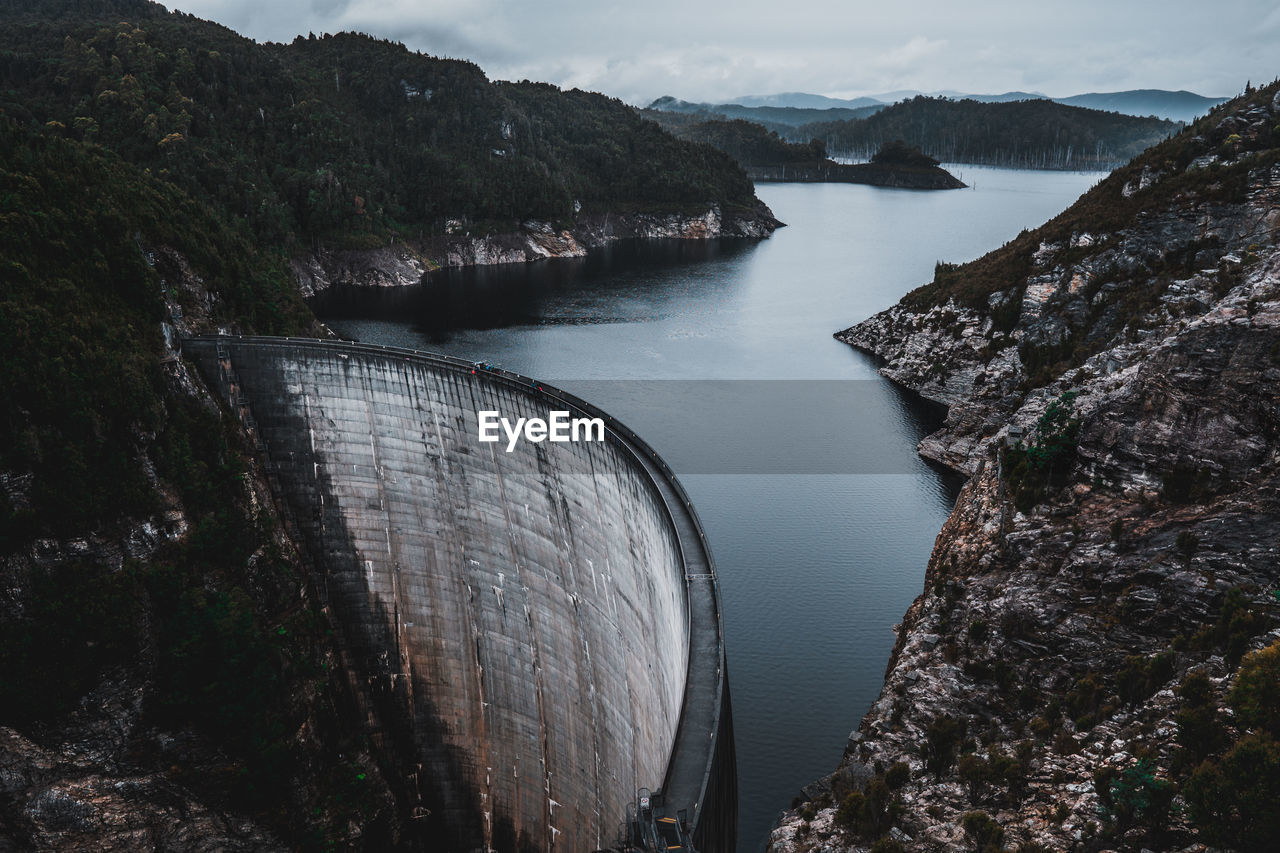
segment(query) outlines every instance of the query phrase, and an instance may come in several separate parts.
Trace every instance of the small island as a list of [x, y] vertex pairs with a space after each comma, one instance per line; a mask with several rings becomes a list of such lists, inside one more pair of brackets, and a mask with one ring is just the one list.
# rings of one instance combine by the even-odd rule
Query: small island
[[755, 182], [833, 182], [866, 184], [887, 187], [931, 190], [965, 188], [965, 184], [941, 167], [938, 161], [900, 140], [884, 143], [868, 163], [840, 164], [828, 157], [825, 143], [819, 138], [806, 143], [787, 142], [777, 133], [757, 123], [741, 119], [699, 120], [695, 117], [649, 109], [642, 111], [642, 115], [660, 123], [673, 134], [687, 140], [709, 144], [734, 158]]
[[868, 163], [846, 164], [838, 163], [824, 156], [817, 162], [743, 165], [753, 181], [774, 182], [837, 182], [867, 184], [877, 186], [916, 189], [949, 189], [966, 188], [966, 184], [941, 167], [938, 161], [900, 140], [884, 144]]

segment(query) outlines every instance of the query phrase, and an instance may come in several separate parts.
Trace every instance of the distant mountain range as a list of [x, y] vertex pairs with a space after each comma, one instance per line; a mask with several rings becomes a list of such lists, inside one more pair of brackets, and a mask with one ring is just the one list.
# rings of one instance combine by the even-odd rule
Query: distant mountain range
[[1208, 97], [1184, 90], [1141, 89], [1106, 93], [1087, 93], [1054, 99], [1042, 93], [1017, 91], [994, 94], [964, 93], [952, 90], [925, 93], [915, 90], [900, 90], [850, 99], [843, 99], [801, 92], [743, 96], [725, 104], [691, 103], [668, 96], [655, 100], [648, 108], [672, 112], [718, 114], [733, 118], [744, 118], [766, 124], [795, 126], [814, 121], [827, 121], [866, 117], [884, 106], [924, 94], [956, 100], [971, 100], [987, 103], [998, 103], [1027, 100], [1051, 100], [1059, 103], [1137, 116], [1152, 116], [1187, 123], [1228, 99]]
[[1110, 93], [1088, 93], [1054, 100], [1064, 104], [1118, 112], [1134, 115], [1153, 115], [1171, 120], [1189, 122], [1208, 112], [1211, 108], [1229, 99], [1225, 98], [1211, 98], [1183, 90], [1174, 92], [1163, 90], [1144, 89]]
[[812, 109], [855, 108], [878, 106], [893, 102], [880, 96], [869, 96], [850, 99], [842, 99], [801, 92], [790, 92], [778, 94], [736, 97], [732, 103], [748, 107], [779, 107]]
[[[807, 123], [864, 118], [884, 108], [886, 104], [879, 102], [852, 107], [847, 106], [805, 107], [798, 106], [723, 104], [691, 103], [667, 96], [657, 99], [649, 105], [648, 110], [694, 116], [700, 119], [744, 119], [758, 123], [778, 133]], [[796, 100], [821, 98], [821, 96], [796, 94]], [[772, 96], [782, 98], [791, 97], [787, 95]]]

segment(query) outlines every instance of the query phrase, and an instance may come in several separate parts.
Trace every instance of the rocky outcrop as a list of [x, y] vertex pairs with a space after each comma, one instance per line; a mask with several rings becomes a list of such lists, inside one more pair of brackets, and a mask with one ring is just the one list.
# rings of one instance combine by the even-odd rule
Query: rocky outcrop
[[[188, 785], [192, 777], [235, 772], [216, 746], [189, 730], [172, 731], [148, 723], [146, 706], [161, 701], [156, 683], [157, 656], [149, 618], [145, 618], [135, 659], [106, 673], [69, 714], [20, 730], [0, 725], [0, 850], [117, 851], [260, 851], [289, 849], [285, 844], [242, 811], [211, 800]], [[43, 579], [68, 566], [79, 567], [80, 576], [134, 571], [176, 547], [191, 531], [182, 507], [166, 484], [156, 480], [146, 459], [153, 487], [168, 505], [153, 517], [76, 539], [40, 539], [0, 560], [0, 619], [17, 621], [40, 599], [35, 590]], [[167, 379], [178, 394], [197, 387], [185, 364], [176, 359], [165, 364]], [[266, 484], [256, 479], [246, 484], [254, 506], [270, 505]], [[3, 478], [15, 507], [25, 506], [22, 483]], [[276, 544], [289, 546], [282, 536]]]
[[723, 237], [765, 238], [782, 225], [762, 202], [750, 210], [730, 209], [714, 204], [701, 214], [600, 214], [580, 216], [570, 229], [542, 221], [524, 221], [516, 231], [473, 235], [466, 220], [449, 220], [446, 234], [413, 245], [402, 243], [376, 249], [320, 250], [293, 260], [292, 267], [303, 296], [312, 296], [334, 285], [386, 287], [417, 284], [426, 271], [433, 268], [522, 263], [548, 258], [582, 257], [590, 250], [621, 239], [711, 239]]
[[[1076, 208], [1025, 239], [1027, 256], [1002, 261], [1020, 274], [1001, 277], [980, 261], [957, 272], [1004, 284], [977, 300], [973, 290], [924, 290], [836, 337], [879, 356], [884, 375], [950, 407], [945, 426], [920, 444], [920, 453], [971, 475], [931, 554], [924, 590], [903, 619], [881, 694], [855, 731], [837, 772], [806, 790], [810, 801], [783, 816], [771, 839], [773, 852], [864, 849], [885, 834], [903, 850], [1202, 850], [1205, 842], [1240, 850], [1261, 849], [1193, 803], [1192, 771], [1252, 731], [1226, 699], [1243, 654], [1280, 642], [1276, 556], [1280, 540], [1280, 189], [1272, 130], [1280, 114], [1280, 95], [1264, 92], [1211, 117], [1094, 190]], [[1087, 230], [1080, 212], [1107, 210], [1112, 198], [1147, 201], [1132, 214]], [[1209, 149], [1228, 155], [1232, 169], [1200, 176]], [[839, 808], [854, 790], [888, 805]], [[1231, 825], [1257, 819], [1227, 807]], [[1184, 687], [1195, 673], [1201, 696]]]
[[[123, 753], [136, 733], [144, 691], [124, 678], [88, 695], [76, 718], [74, 735], [54, 749], [45, 748], [12, 729], [0, 727], [0, 797], [7, 803], [0, 825], [0, 850], [53, 850], [90, 853], [139, 850], [224, 851], [273, 851], [289, 849], [250, 820], [234, 817], [210, 805], [166, 772], [122, 766]], [[170, 762], [182, 761], [184, 749], [178, 739], [166, 739]]]
[[[304, 561], [279, 515], [266, 467], [256, 462], [249, 436], [229, 430], [221, 464], [238, 467], [234, 488], [218, 498], [228, 528], [245, 539], [231, 546], [176, 484], [161, 434], [137, 429], [133, 435], [136, 464], [145, 472], [156, 506], [146, 517], [127, 518], [74, 536], [23, 539], [0, 556], [0, 622], [5, 642], [24, 634], [92, 661], [73, 673], [59, 669], [43, 684], [18, 683], [30, 707], [54, 710], [28, 719], [7, 714], [0, 728], [0, 851], [258, 851], [299, 849], [303, 833], [350, 849], [381, 831], [368, 848], [382, 848], [401, 831], [390, 789], [366, 742], [343, 738], [343, 689], [325, 681], [337, 659], [330, 641], [310, 632], [322, 614], [305, 579]], [[270, 626], [274, 668], [241, 723], [256, 714], [276, 714], [282, 728], [276, 743], [253, 742], [254, 758], [192, 713], [165, 713], [176, 701], [174, 661], [189, 661], [180, 645], [210, 641], [198, 633], [174, 637], [174, 601], [161, 596], [197, 539], [213, 536], [216, 559], [191, 570], [199, 576], [181, 601], [214, 601], [216, 655], [235, 660], [246, 654], [244, 621], [253, 618]], [[158, 374], [168, 418], [202, 416], [201, 428], [224, 435], [218, 403], [176, 348], [180, 335], [239, 331], [217, 321], [220, 301], [180, 253], [169, 246], [146, 246], [141, 253], [157, 278], [166, 308]], [[30, 510], [37, 477], [29, 472], [0, 471], [0, 494], [17, 513]], [[287, 815], [264, 813], [253, 790], [263, 766], [281, 774], [267, 782], [290, 807]], [[183, 449], [201, 461], [197, 485], [213, 489], [217, 474], [187, 441]], [[87, 602], [84, 590], [120, 589], [131, 594]], [[225, 697], [207, 686], [199, 704], [216, 704]], [[218, 609], [220, 600], [244, 607], [233, 617]], [[56, 701], [50, 684], [75, 686]], [[119, 647], [115, 654], [95, 656], [95, 646]], [[177, 618], [209, 618], [197, 607]], [[5, 663], [23, 673], [4, 644]], [[253, 761], [269, 749], [278, 763]]]
[[[900, 384], [951, 408], [945, 426], [921, 444], [922, 455], [969, 473], [975, 463], [974, 448], [1001, 429], [1024, 399], [1028, 384], [1040, 385], [1057, 378], [1040, 369], [1065, 362], [1067, 354], [1105, 354], [1087, 369], [1112, 373], [1141, 358], [1163, 333], [1209, 309], [1265, 248], [1280, 243], [1280, 166], [1269, 164], [1247, 170], [1248, 192], [1236, 203], [1191, 203], [1149, 213], [1131, 227], [1104, 234], [1077, 231], [1061, 242], [1041, 242], [1031, 258], [1033, 273], [1010, 289], [991, 293], [981, 309], [952, 300], [922, 309], [898, 305], [834, 336], [883, 360], [880, 372]], [[1000, 313], [1015, 320], [1010, 329], [999, 328]]]
[[349, 249], [343, 250], [320, 248], [310, 254], [292, 259], [291, 267], [303, 296], [310, 297], [334, 285], [351, 285], [375, 287], [391, 287], [417, 284], [431, 263], [421, 252], [403, 243], [372, 249]]
[[446, 240], [433, 252], [438, 258], [437, 265], [448, 267], [475, 266], [509, 263], [521, 263], [549, 257], [580, 257], [586, 255], [586, 249], [570, 231], [565, 229], [556, 230], [550, 223], [533, 221], [523, 222], [519, 232], [473, 237], [467, 234]]
[[690, 239], [710, 239], [722, 237], [751, 238], [764, 238], [783, 225], [763, 202], [759, 202], [752, 208], [724, 208], [714, 204], [701, 214], [646, 214], [640, 213], [583, 217], [575, 231], [581, 241], [591, 247], [601, 246], [619, 239], [643, 238]]

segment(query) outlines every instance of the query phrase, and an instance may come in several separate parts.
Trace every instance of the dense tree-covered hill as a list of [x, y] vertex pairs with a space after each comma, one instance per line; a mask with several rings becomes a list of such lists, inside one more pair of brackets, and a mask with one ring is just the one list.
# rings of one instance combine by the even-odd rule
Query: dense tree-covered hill
[[809, 144], [788, 141], [762, 125], [745, 119], [705, 119], [691, 120], [685, 115], [646, 110], [642, 114], [662, 124], [675, 135], [688, 140], [705, 143], [724, 151], [744, 166], [792, 164], [797, 165], [812, 165], [826, 160], [825, 144], [816, 140]]
[[711, 145], [727, 153], [744, 166], [754, 180], [761, 181], [862, 183], [880, 186], [920, 189], [941, 189], [962, 188], [964, 184], [941, 168], [938, 162], [899, 140], [886, 143], [871, 158], [870, 163], [842, 164], [827, 158], [825, 143], [816, 139], [806, 144], [788, 141], [761, 125], [744, 119], [690, 121], [691, 116], [665, 113], [646, 110], [644, 114], [653, 116], [678, 137]]
[[884, 108], [883, 104], [873, 102], [856, 106], [788, 106], [764, 104], [721, 103], [717, 104], [688, 102], [669, 96], [664, 96], [653, 101], [646, 107], [646, 111], [693, 116], [699, 120], [722, 119], [741, 119], [761, 124], [774, 130], [782, 128], [794, 128], [811, 122], [859, 119], [870, 115]]
[[[310, 330], [312, 322], [280, 254], [260, 248], [220, 212], [103, 148], [0, 116], [0, 429], [0, 753], [17, 774], [0, 783], [0, 846], [7, 849], [129, 847], [190, 849], [182, 836], [202, 836], [211, 847], [240, 843], [219, 816], [231, 811], [251, 838], [249, 818], [290, 848], [332, 850], [355, 824], [377, 837], [384, 788], [372, 772], [357, 766], [364, 747], [335, 721], [337, 696], [326, 684], [327, 641], [317, 615], [302, 600], [299, 567], [278, 534], [278, 522], [251, 485], [250, 447], [167, 359], [161, 322], [173, 308], [207, 313], [217, 324], [287, 335]], [[92, 739], [105, 730], [115, 738], [107, 747]], [[181, 287], [183, 262], [196, 292]], [[74, 796], [59, 785], [73, 778]]]
[[557, 220], [572, 217], [577, 205], [588, 212], [705, 210], [710, 203], [747, 206], [755, 202], [750, 181], [730, 160], [713, 150], [677, 141], [614, 98], [530, 83], [494, 84], [472, 63], [423, 56], [394, 43], [354, 34], [300, 38], [288, 45], [258, 44], [220, 26], [140, 0], [89, 3], [76, 0], [50, 0], [0, 6], [0, 110], [23, 124], [43, 126], [47, 132], [100, 145], [245, 221], [261, 242], [288, 247], [319, 240], [364, 244], [439, 232], [450, 217], [499, 226], [530, 218]]
[[786, 135], [795, 141], [822, 140], [833, 154], [867, 158], [884, 144], [900, 138], [941, 161], [1027, 168], [1075, 169], [1110, 169], [1125, 162], [1178, 130], [1179, 124], [1154, 118], [1142, 118], [1069, 106], [1042, 99], [997, 103], [920, 96], [885, 108], [864, 119], [812, 123], [801, 126]]

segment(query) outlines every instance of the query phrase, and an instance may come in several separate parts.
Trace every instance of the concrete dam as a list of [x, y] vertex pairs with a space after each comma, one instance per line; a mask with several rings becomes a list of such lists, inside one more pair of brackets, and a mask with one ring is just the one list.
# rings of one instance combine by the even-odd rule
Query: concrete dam
[[[630, 821], [639, 789], [649, 788], [700, 853], [731, 853], [736, 845], [737, 787], [726, 663], [715, 566], [695, 510], [672, 472], [642, 439], [586, 402], [530, 379], [438, 355], [360, 344], [281, 338], [198, 337], [185, 340], [182, 349], [245, 425], [258, 447], [281, 509], [308, 556], [314, 586], [337, 639], [355, 713], [397, 793], [409, 848], [430, 850], [587, 851], [613, 847]], [[546, 418], [552, 409], [605, 421], [603, 441], [481, 443], [478, 412], [490, 409], [507, 418]]]

